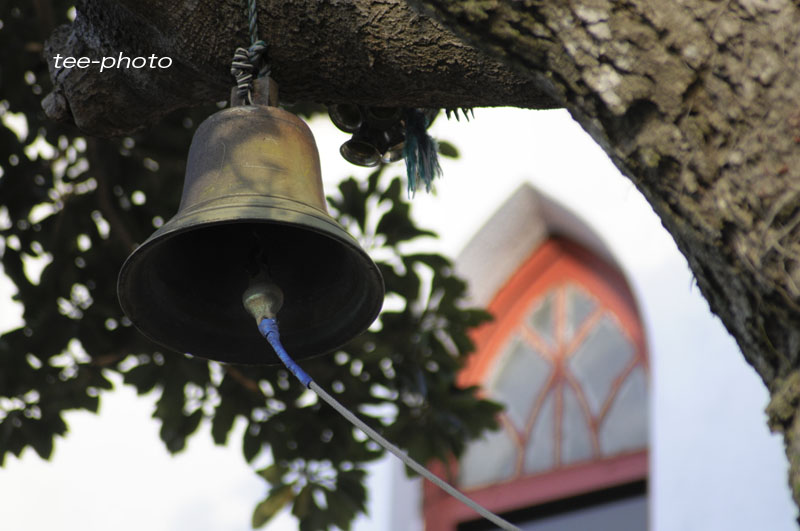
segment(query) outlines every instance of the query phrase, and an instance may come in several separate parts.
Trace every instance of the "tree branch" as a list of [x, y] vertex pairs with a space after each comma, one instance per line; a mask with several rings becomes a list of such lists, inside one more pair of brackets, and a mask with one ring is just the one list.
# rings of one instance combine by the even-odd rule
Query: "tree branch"
[[229, 375], [243, 387], [249, 391], [262, 397], [264, 397], [264, 393], [259, 386], [258, 382], [246, 376], [238, 369], [230, 365], [224, 365], [225, 372]]
[[[508, 105], [530, 108], [548, 108], [557, 106], [543, 77], [515, 70], [467, 45], [436, 23], [415, 13], [401, 0], [355, 0], [344, 3], [331, 2], [262, 0], [259, 4], [259, 33], [267, 43], [273, 78], [279, 83], [282, 102], [357, 103], [382, 106], [463, 107]], [[235, 47], [249, 45], [243, 2], [142, 0], [138, 1], [86, 0], [79, 3], [74, 24], [57, 29], [45, 47], [54, 89], [43, 105], [49, 117], [58, 120], [72, 120], [86, 133], [104, 136], [122, 135], [155, 122], [172, 110], [227, 99], [234, 83], [229, 68]], [[170, 57], [171, 68], [108, 68], [101, 72], [98, 63], [86, 68], [55, 69], [55, 55], [101, 59], [105, 57]]]

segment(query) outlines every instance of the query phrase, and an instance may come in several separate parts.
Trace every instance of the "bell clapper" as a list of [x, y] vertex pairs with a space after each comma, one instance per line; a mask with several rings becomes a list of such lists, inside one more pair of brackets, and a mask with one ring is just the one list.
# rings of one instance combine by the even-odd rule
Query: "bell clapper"
[[249, 313], [255, 318], [256, 322], [260, 323], [262, 319], [274, 319], [283, 304], [283, 293], [279, 286], [273, 282], [268, 272], [269, 263], [260, 238], [255, 229], [252, 233], [253, 244], [245, 268], [249, 274], [250, 280], [247, 288], [242, 295], [242, 302]]
[[248, 288], [243, 292], [242, 299], [243, 304], [247, 310], [255, 319], [258, 324], [264, 319], [275, 319], [279, 310], [283, 304], [283, 293], [279, 286], [272, 281], [263, 266], [258, 274], [251, 278]]

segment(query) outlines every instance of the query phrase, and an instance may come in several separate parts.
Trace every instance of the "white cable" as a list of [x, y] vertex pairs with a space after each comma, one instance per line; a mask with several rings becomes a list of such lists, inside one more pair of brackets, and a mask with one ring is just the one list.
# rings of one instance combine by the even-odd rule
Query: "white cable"
[[367, 425], [312, 380], [308, 386], [312, 390], [346, 419], [387, 450], [399, 458], [409, 467], [466, 505], [473, 509], [486, 519], [497, 525], [502, 529], [510, 531], [521, 531], [519, 528], [493, 513], [468, 497], [418, 463]]
[[520, 529], [477, 503], [418, 463], [370, 427], [318, 385], [289, 355], [281, 343], [278, 324], [274, 316], [280, 306], [279, 288], [269, 289], [272, 284], [263, 279], [251, 283], [243, 298], [244, 305], [258, 321], [258, 329], [273, 348], [277, 355], [291, 373], [306, 387], [312, 390], [346, 419], [380, 445], [403, 461], [410, 468], [502, 529], [508, 531], [521, 531]]

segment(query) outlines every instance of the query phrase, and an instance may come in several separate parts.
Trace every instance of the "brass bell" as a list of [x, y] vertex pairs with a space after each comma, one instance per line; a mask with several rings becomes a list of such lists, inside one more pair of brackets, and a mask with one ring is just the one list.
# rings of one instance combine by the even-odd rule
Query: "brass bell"
[[328, 107], [329, 116], [336, 127], [345, 132], [354, 133], [360, 128], [363, 122], [362, 110], [357, 105], [351, 104], [333, 104]]
[[296, 360], [333, 351], [367, 328], [377, 316], [383, 303], [384, 288], [379, 269], [357, 242], [328, 214], [321, 179], [319, 157], [312, 134], [304, 122], [292, 114], [274, 107], [250, 105], [233, 107], [214, 113], [199, 126], [191, 143], [182, 197], [177, 214], [140, 245], [125, 261], [118, 279], [118, 297], [125, 313], [142, 333], [169, 349], [223, 362], [256, 364], [279, 363], [241, 303], [241, 296], [256, 268], [262, 268], [283, 291], [285, 302], [278, 315], [283, 345]]
[[382, 152], [382, 162], [387, 163], [391, 163], [404, 159], [405, 133], [401, 123], [396, 123], [394, 126], [384, 131], [384, 139], [383, 146], [379, 146]]
[[352, 164], [367, 167], [377, 166], [381, 161], [381, 153], [379, 149], [376, 145], [378, 137], [383, 133], [362, 125], [350, 139], [341, 145], [340, 152], [343, 158]]

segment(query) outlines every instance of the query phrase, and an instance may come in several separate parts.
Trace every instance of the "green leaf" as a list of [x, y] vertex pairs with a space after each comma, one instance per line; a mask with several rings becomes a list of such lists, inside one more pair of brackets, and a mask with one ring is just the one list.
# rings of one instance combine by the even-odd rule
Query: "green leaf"
[[380, 203], [386, 200], [390, 201], [395, 205], [402, 203], [401, 191], [403, 190], [403, 186], [401, 180], [398, 178], [394, 178], [390, 184], [384, 192], [380, 194], [379, 199]]
[[53, 447], [53, 435], [41, 421], [30, 419], [26, 419], [22, 425], [22, 429], [26, 435], [37, 454], [44, 459], [48, 459], [52, 453]]
[[410, 205], [403, 203], [396, 203], [391, 210], [384, 214], [377, 225], [376, 232], [386, 235], [386, 245], [394, 246], [399, 243], [423, 236], [436, 236], [435, 232], [419, 229], [409, 217]]
[[407, 267], [411, 267], [415, 263], [420, 262], [428, 266], [435, 272], [441, 272], [444, 270], [452, 267], [452, 262], [442, 255], [430, 253], [416, 253], [407, 255], [402, 258]]
[[356, 221], [363, 233], [365, 228], [366, 212], [366, 194], [361, 191], [359, 184], [354, 178], [350, 178], [340, 183], [339, 190], [342, 195], [342, 199], [336, 205], [342, 214], [350, 216]]
[[325, 491], [327, 506], [326, 515], [333, 524], [342, 529], [347, 529], [351, 521], [359, 510], [363, 510], [363, 508], [358, 506], [353, 500], [339, 492], [335, 491]]
[[151, 363], [148, 363], [136, 366], [124, 373], [124, 382], [130, 384], [136, 388], [137, 394], [141, 395], [149, 392], [154, 389], [158, 382], [159, 374], [159, 367]]
[[316, 504], [313, 499], [313, 488], [317, 487], [309, 483], [304, 486], [295, 498], [292, 510], [292, 514], [301, 521], [308, 516], [310, 510], [317, 509]]
[[457, 159], [460, 157], [460, 153], [458, 149], [452, 144], [450, 142], [439, 140], [438, 143], [438, 152], [442, 155], [450, 158]]
[[293, 497], [293, 493], [290, 485], [284, 485], [279, 488], [270, 492], [269, 496], [257, 505], [252, 516], [252, 528], [258, 528], [263, 526], [279, 512]]
[[233, 400], [225, 396], [215, 409], [215, 413], [213, 418], [211, 431], [214, 442], [218, 445], [223, 445], [227, 443], [228, 436], [236, 418], [236, 409], [233, 404]]
[[392, 266], [380, 263], [379, 268], [384, 280], [386, 292], [393, 292], [408, 300], [412, 300], [416, 299], [419, 293], [420, 283], [419, 277], [413, 269], [408, 268], [406, 274], [402, 275], [398, 275]]
[[202, 410], [198, 410], [187, 416], [181, 413], [180, 418], [165, 418], [162, 424], [160, 434], [166, 445], [168, 450], [173, 454], [179, 452], [185, 448], [187, 437], [196, 431], [202, 418]]
[[281, 479], [284, 473], [284, 468], [275, 463], [257, 472], [264, 479], [271, 484], [277, 484]]
[[369, 175], [367, 182], [367, 196], [373, 195], [376, 191], [385, 166], [381, 165], [374, 171]]
[[366, 499], [366, 490], [364, 486], [364, 480], [366, 475], [363, 470], [355, 469], [348, 471], [339, 471], [337, 478], [337, 491], [348, 498], [352, 504], [360, 510], [364, 510]]
[[91, 381], [89, 382], [91, 386], [100, 389], [109, 390], [113, 389], [113, 384], [101, 371], [97, 370], [92, 373]]
[[255, 457], [257, 456], [260, 451], [262, 446], [262, 442], [258, 435], [253, 434], [251, 429], [248, 429], [243, 439], [243, 455], [248, 462], [252, 462]]

